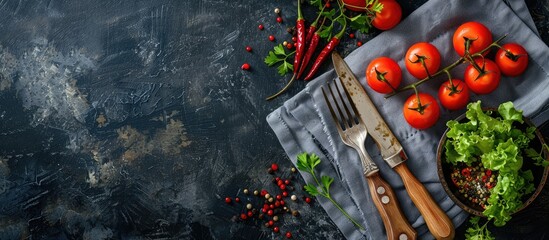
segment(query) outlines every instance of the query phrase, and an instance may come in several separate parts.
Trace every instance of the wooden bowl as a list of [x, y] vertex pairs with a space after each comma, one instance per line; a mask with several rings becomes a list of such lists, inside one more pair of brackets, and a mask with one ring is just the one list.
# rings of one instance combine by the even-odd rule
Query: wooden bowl
[[[474, 215], [484, 217], [483, 213], [484, 209], [479, 205], [471, 202], [459, 192], [459, 188], [452, 183], [451, 175], [453, 168], [452, 164], [446, 162], [445, 155], [445, 150], [444, 146], [447, 139], [446, 135], [449, 130], [448, 128], [444, 133], [439, 143], [437, 150], [437, 167], [439, 178], [444, 189], [451, 199], [459, 206], [467, 212]], [[544, 167], [534, 165], [527, 156], [523, 155], [524, 161], [522, 169], [529, 169], [532, 171], [534, 178], [533, 183], [536, 188], [534, 192], [528, 195], [523, 196], [523, 206], [517, 210], [517, 212], [521, 211], [534, 201], [543, 188], [549, 174], [549, 167], [542, 168]], [[530, 147], [531, 147], [537, 150], [542, 148], [542, 146], [545, 142], [543, 137], [537, 127], [535, 133], [536, 137], [530, 141]], [[534, 126], [528, 118], [523, 117], [524, 123], [517, 126], [522, 130], [530, 126]], [[459, 122], [463, 122], [468, 121], [464, 114], [455, 119]], [[484, 109], [485, 111], [490, 110], [495, 114], [497, 114], [497, 109]], [[549, 156], [549, 152], [545, 149], [544, 150], [545, 156]]]

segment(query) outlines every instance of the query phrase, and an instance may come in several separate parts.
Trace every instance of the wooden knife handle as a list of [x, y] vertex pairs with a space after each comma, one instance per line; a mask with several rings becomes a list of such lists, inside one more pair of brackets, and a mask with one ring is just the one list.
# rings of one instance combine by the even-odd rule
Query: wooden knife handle
[[401, 163], [393, 168], [399, 174], [410, 197], [413, 202], [424, 218], [427, 226], [433, 236], [437, 239], [453, 239], [455, 232], [453, 224], [449, 218], [433, 199], [429, 192], [418, 179], [414, 176], [405, 163]]
[[377, 171], [366, 176], [373, 201], [381, 216], [387, 233], [388, 240], [395, 240], [404, 239], [411, 240], [417, 238], [417, 233], [413, 227], [411, 226], [401, 210], [397, 199], [390, 185], [382, 179]]

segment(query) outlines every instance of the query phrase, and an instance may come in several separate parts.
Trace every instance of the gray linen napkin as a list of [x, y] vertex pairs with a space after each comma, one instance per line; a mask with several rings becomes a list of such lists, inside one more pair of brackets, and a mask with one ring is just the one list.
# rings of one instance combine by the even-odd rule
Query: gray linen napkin
[[[451, 40], [454, 30], [461, 24], [467, 21], [480, 21], [491, 29], [495, 40], [505, 34], [510, 34], [503, 42], [519, 42], [529, 51], [530, 63], [525, 75], [515, 78], [503, 77], [499, 87], [495, 92], [482, 96], [472, 95], [472, 100], [482, 100], [484, 106], [496, 106], [505, 101], [511, 101], [536, 123], [541, 123], [549, 119], [547, 108], [549, 104], [549, 49], [539, 38], [532, 20], [523, 1], [496, 1], [492, 0], [464, 1], [430, 0], [401, 22], [396, 28], [381, 34], [351, 53], [345, 59], [355, 74], [365, 87], [364, 69], [371, 60], [380, 56], [388, 56], [398, 61], [403, 71], [404, 85], [417, 80], [407, 73], [402, 59], [407, 48], [416, 42], [427, 41], [437, 46], [443, 57], [443, 67], [459, 58], [452, 48]], [[366, 181], [362, 174], [362, 168], [356, 152], [342, 143], [336, 130], [319, 88], [336, 77], [334, 71], [330, 70], [308, 84], [305, 89], [287, 101], [280, 107], [267, 116], [267, 120], [290, 159], [295, 164], [297, 155], [303, 152], [315, 153], [321, 157], [322, 162], [318, 169], [321, 175], [327, 175], [335, 177], [331, 192], [333, 196], [352, 217], [365, 227], [365, 231], [359, 231], [328, 201], [320, 197], [318, 201], [347, 239], [385, 239], [386, 235], [382, 221], [371, 199]], [[403, 93], [388, 99], [366, 88], [366, 90], [391, 129], [400, 141], [409, 157], [408, 167], [425, 186], [457, 227], [468, 217], [445, 193], [437, 176], [435, 155], [438, 142], [446, 128], [445, 122], [460, 115], [463, 111], [449, 111], [442, 109], [441, 117], [436, 125], [428, 130], [420, 131], [411, 128], [404, 120], [402, 114], [403, 101], [413, 92]], [[408, 220], [417, 231], [421, 239], [428, 239], [432, 238], [420, 214], [411, 201], [404, 188], [399, 176], [383, 161], [375, 144], [368, 138], [366, 145], [368, 151], [380, 169], [381, 175], [393, 188]], [[440, 83], [446, 79], [441, 78], [418, 87], [420, 91], [430, 93], [435, 97]], [[455, 78], [463, 78], [464, 64], [451, 71]], [[303, 177], [308, 182], [313, 182], [308, 174], [304, 173]]]

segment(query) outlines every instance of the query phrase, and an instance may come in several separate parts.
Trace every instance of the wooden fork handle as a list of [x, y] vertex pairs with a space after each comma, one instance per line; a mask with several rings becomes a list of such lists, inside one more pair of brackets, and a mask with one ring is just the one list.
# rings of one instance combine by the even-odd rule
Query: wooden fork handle
[[405, 163], [401, 163], [393, 168], [400, 176], [411, 199], [424, 218], [427, 226], [433, 236], [437, 239], [453, 239], [455, 232], [453, 224], [449, 218], [433, 199], [429, 192], [418, 179], [414, 176]]
[[411, 240], [417, 238], [417, 233], [413, 227], [409, 223], [399, 206], [398, 201], [390, 185], [382, 179], [378, 172], [374, 172], [369, 174], [366, 176], [373, 201], [381, 216], [387, 233], [388, 240], [395, 240], [404, 239]]

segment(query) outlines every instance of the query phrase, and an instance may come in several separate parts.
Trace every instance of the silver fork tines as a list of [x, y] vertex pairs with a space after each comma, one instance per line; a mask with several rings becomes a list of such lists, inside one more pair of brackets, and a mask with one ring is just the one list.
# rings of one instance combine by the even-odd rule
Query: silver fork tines
[[[332, 84], [328, 83], [327, 86], [328, 91], [325, 91], [323, 87], [321, 89], [326, 103], [333, 119], [336, 124], [338, 132], [343, 142], [347, 145], [355, 149], [359, 153], [365, 176], [368, 176], [373, 173], [379, 171], [377, 167], [368, 154], [365, 148], [364, 143], [368, 134], [367, 130], [357, 111], [356, 107], [352, 101], [347, 91], [343, 86], [343, 96], [338, 85], [342, 83], [337, 78]], [[348, 101], [349, 108], [345, 100]]]

